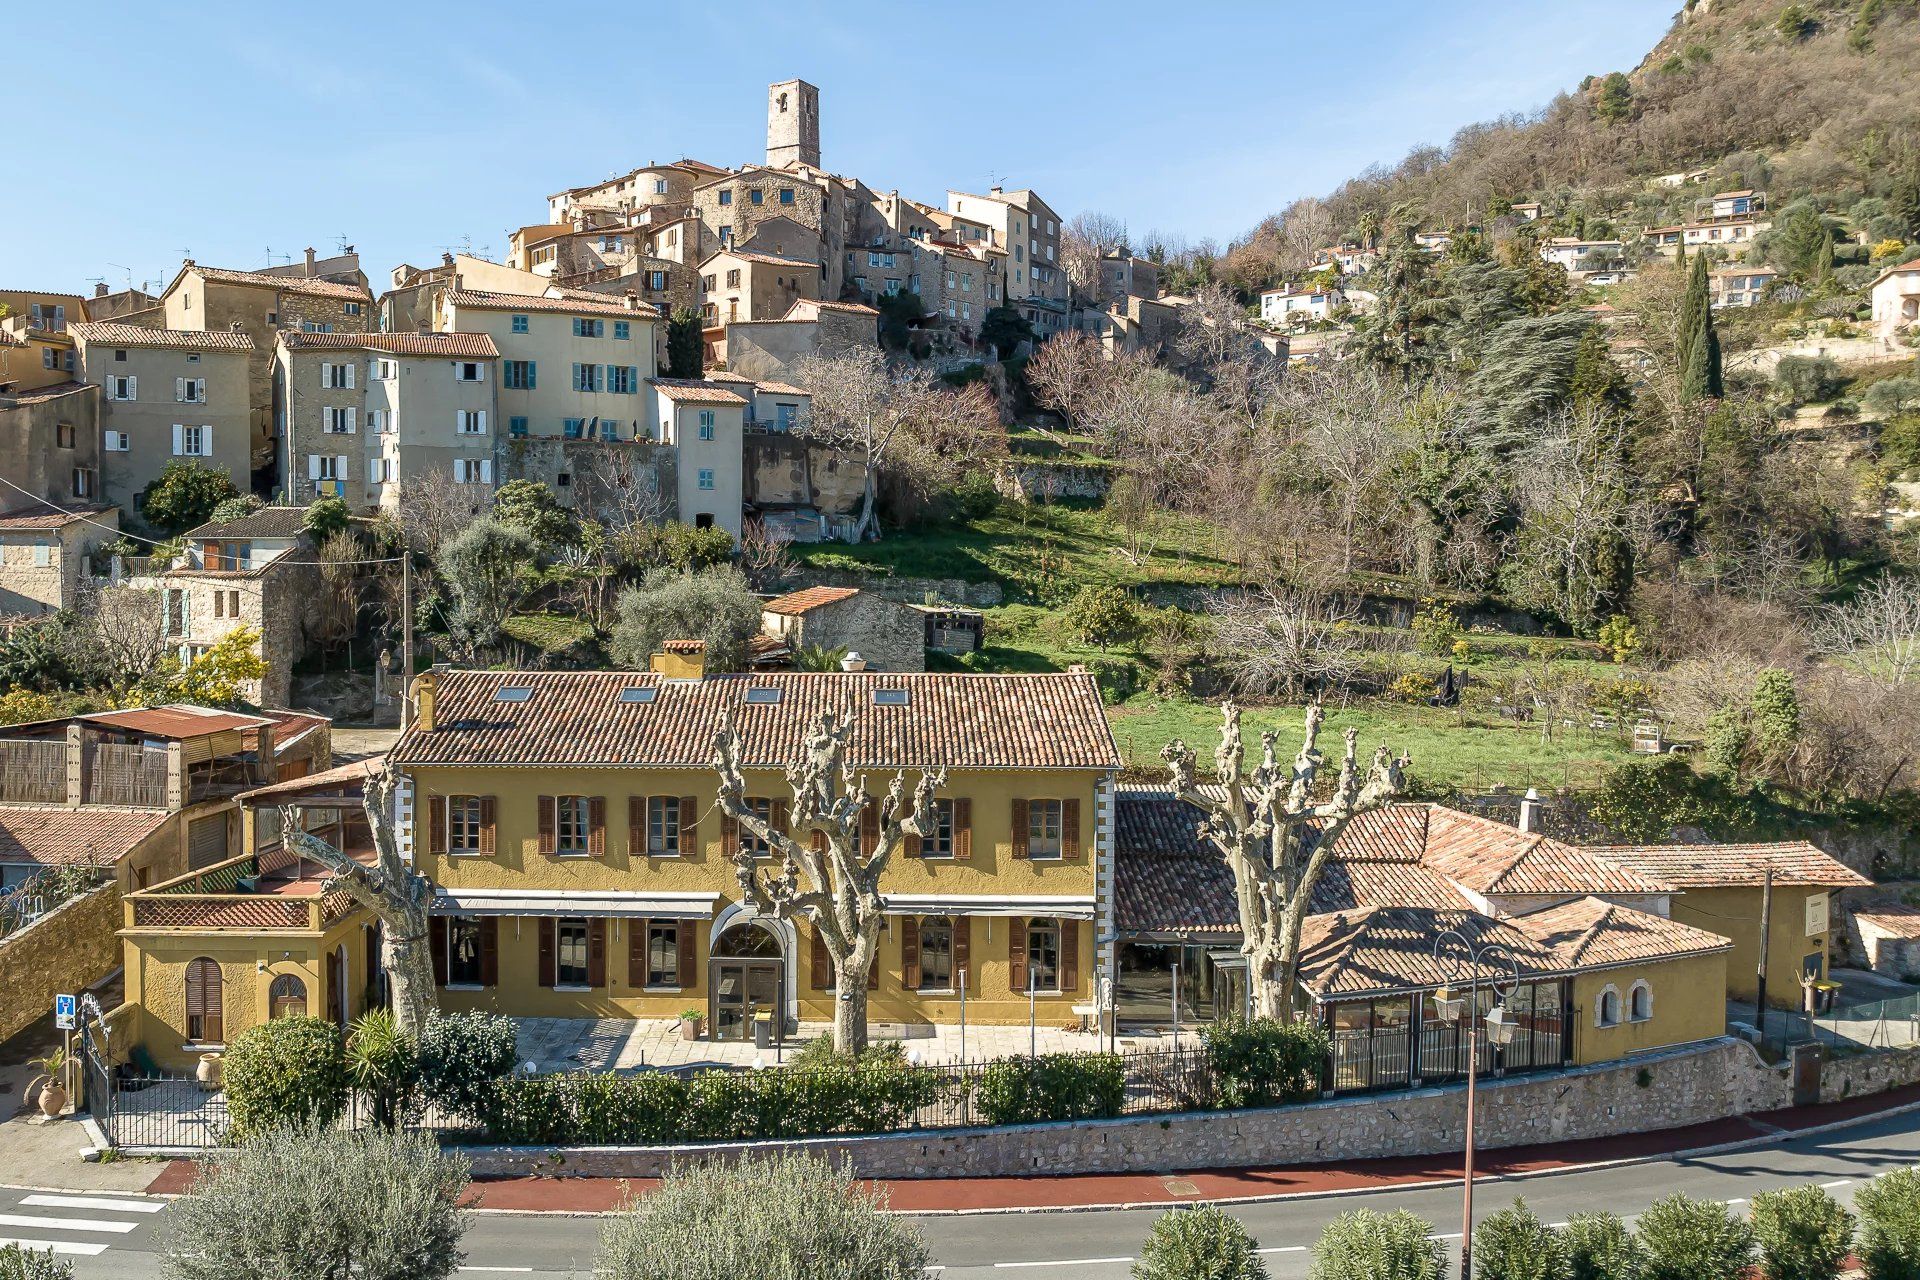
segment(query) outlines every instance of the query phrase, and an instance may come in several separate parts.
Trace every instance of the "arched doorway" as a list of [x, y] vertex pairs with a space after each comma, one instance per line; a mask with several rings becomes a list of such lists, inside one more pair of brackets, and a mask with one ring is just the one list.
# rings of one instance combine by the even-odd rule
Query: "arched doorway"
[[755, 1018], [769, 1015], [771, 1037], [777, 1042], [785, 1037], [786, 950], [781, 937], [767, 921], [743, 917], [714, 933], [711, 949], [709, 1025], [716, 1040], [745, 1040], [753, 1038]]

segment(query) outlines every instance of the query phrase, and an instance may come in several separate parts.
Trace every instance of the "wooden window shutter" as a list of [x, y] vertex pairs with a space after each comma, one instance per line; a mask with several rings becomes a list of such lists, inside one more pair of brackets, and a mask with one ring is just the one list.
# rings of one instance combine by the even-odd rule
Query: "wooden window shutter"
[[1062, 799], [1062, 858], [1067, 859], [1077, 859], [1081, 854], [1079, 831], [1080, 804], [1077, 798]]
[[604, 856], [606, 849], [606, 798], [602, 796], [589, 797], [588, 807], [589, 815], [589, 828], [588, 851], [591, 856]]
[[871, 801], [862, 808], [860, 834], [860, 855], [870, 857], [878, 847], [880, 838], [878, 801]]
[[[772, 799], [770, 806], [770, 826], [775, 833], [784, 834], [788, 832], [790, 820], [790, 801], [781, 799]], [[774, 847], [770, 841], [770, 848]]]
[[824, 831], [816, 829], [811, 833], [810, 842], [812, 850], [817, 854], [823, 853], [827, 851], [829, 843], [828, 837]]
[[812, 932], [811, 959], [811, 979], [813, 990], [828, 990], [834, 987], [834, 976], [831, 958], [822, 933], [816, 924]]
[[1009, 981], [1011, 990], [1023, 993], [1027, 991], [1027, 923], [1024, 918], [1017, 917], [1010, 919], [1009, 938]]
[[644, 857], [648, 851], [647, 834], [647, 796], [629, 795], [627, 810], [627, 853], [630, 858]]
[[1078, 921], [1070, 919], [1063, 919], [1058, 922], [1060, 941], [1060, 989], [1063, 994], [1077, 993], [1079, 986], [1079, 968]]
[[[538, 810], [538, 850], [541, 854], [550, 855], [555, 854], [556, 844], [556, 797], [551, 795], [542, 795], [537, 798]], [[549, 979], [546, 985], [553, 985]]]
[[1015, 799], [1011, 802], [1012, 858], [1025, 860], [1029, 857], [1029, 802], [1025, 799]]
[[648, 933], [650, 921], [644, 918], [636, 918], [627, 920], [628, 933], [627, 964], [629, 986], [637, 989], [646, 986]]
[[449, 951], [448, 922], [445, 917], [432, 917], [429, 921], [429, 939], [434, 981], [444, 987], [449, 982]]
[[493, 795], [480, 796], [480, 849], [483, 854], [492, 855], [496, 850], [497, 816], [497, 799]]
[[696, 798], [691, 796], [684, 796], [679, 798], [679, 851], [682, 856], [695, 856], [701, 852], [697, 837], [698, 809]]
[[697, 986], [696, 969], [695, 934], [694, 921], [682, 919], [677, 926], [676, 981], [682, 989], [691, 989]]
[[953, 856], [958, 860], [969, 860], [972, 854], [971, 799], [966, 797], [956, 797], [952, 803], [952, 840]]
[[[968, 917], [956, 916], [952, 918], [952, 964], [955, 990], [960, 989], [964, 985], [970, 987], [970, 922]], [[967, 979], [963, 984], [962, 975], [967, 975]]]
[[588, 953], [588, 986], [596, 988], [604, 987], [606, 983], [606, 919], [596, 917], [589, 920]]
[[876, 989], [879, 984], [879, 959], [878, 948], [870, 964], [867, 981], [868, 990]]
[[202, 548], [203, 565], [207, 570], [220, 571], [226, 567], [221, 554], [221, 544], [217, 541], [203, 541]]
[[448, 796], [434, 796], [429, 799], [429, 829], [428, 852], [435, 854], [445, 854], [448, 850]]
[[909, 991], [917, 989], [921, 982], [921, 966], [919, 950], [918, 918], [910, 916], [899, 917], [899, 930], [901, 942], [901, 966], [902, 984]]
[[[539, 924], [539, 970], [538, 981], [542, 987], [551, 988], [556, 985], [556, 951], [555, 944], [556, 922], [552, 917], [541, 917]], [[551, 800], [549, 796], [542, 800]]]
[[498, 933], [499, 917], [481, 917], [480, 924], [480, 973], [482, 985], [490, 988], [498, 986]]
[[722, 815], [722, 839], [724, 856], [730, 859], [737, 854], [741, 846], [741, 835], [738, 821], [730, 815]]

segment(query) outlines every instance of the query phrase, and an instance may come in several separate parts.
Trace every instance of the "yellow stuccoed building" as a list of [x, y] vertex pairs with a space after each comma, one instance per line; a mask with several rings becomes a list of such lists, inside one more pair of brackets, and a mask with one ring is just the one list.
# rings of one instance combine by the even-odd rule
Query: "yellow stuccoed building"
[[730, 722], [742, 736], [747, 795], [779, 826], [792, 799], [784, 768], [801, 757], [804, 733], [828, 710], [853, 720], [848, 761], [878, 798], [898, 771], [947, 770], [938, 798], [939, 832], [899, 850], [880, 881], [889, 912], [870, 986], [870, 1021], [880, 1028], [960, 1021], [991, 1023], [1071, 1024], [1091, 1017], [1113, 871], [1112, 781], [1120, 763], [1094, 679], [1083, 673], [1001, 676], [848, 672], [709, 675], [690, 648], [658, 656], [650, 673], [429, 671], [415, 683], [416, 719], [388, 758], [399, 777], [402, 846], [436, 888], [432, 948], [443, 1008], [481, 1008], [515, 1016], [669, 1018], [697, 1009], [719, 1038], [749, 1037], [755, 1016], [771, 1013], [779, 1027], [832, 1020], [833, 970], [807, 922], [760, 918], [745, 907], [733, 851], [742, 834], [715, 809], [714, 737]]

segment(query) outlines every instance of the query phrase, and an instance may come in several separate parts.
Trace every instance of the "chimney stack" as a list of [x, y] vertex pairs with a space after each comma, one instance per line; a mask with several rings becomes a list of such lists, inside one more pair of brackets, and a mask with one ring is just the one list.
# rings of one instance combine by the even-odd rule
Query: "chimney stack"
[[843, 658], [841, 662], [841, 669], [845, 672], [862, 672], [866, 670], [868, 665], [866, 660], [856, 651], [849, 651]]
[[1537, 830], [1539, 823], [1540, 796], [1536, 788], [1530, 787], [1522, 799], [1519, 811], [1518, 828], [1521, 833], [1532, 833]]
[[305, 272], [307, 277], [312, 278], [316, 273], [316, 253], [314, 248], [308, 246], [305, 250]]
[[107, 297], [109, 292], [107, 285], [103, 282], [96, 282], [94, 295], [97, 299]]
[[704, 677], [705, 641], [694, 639], [670, 639], [663, 642], [661, 651], [650, 656], [649, 669], [667, 680], [698, 681]]

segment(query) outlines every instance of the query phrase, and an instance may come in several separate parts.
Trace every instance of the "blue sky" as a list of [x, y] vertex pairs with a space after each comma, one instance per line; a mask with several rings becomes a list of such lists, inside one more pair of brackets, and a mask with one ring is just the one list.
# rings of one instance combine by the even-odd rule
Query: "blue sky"
[[0, 43], [16, 73], [16, 171], [0, 204], [0, 286], [84, 290], [90, 277], [165, 283], [188, 248], [200, 262], [245, 269], [348, 239], [380, 289], [395, 262], [430, 262], [445, 245], [504, 254], [508, 227], [543, 221], [546, 194], [679, 154], [735, 165], [762, 154], [765, 85], [796, 75], [820, 85], [826, 166], [937, 204], [947, 187], [1033, 186], [1065, 215], [1094, 207], [1124, 218], [1137, 235], [1156, 229], [1225, 242], [1298, 195], [1325, 193], [1351, 174], [1482, 118], [1538, 107], [1586, 74], [1631, 67], [1667, 28], [1676, 0], [1561, 0], [1541, 5], [1442, 2], [1157, 4], [978, 0], [937, 6], [785, 3], [556, 5], [494, 2], [293, 5], [116, 1], [54, 6], [0, 5]]

